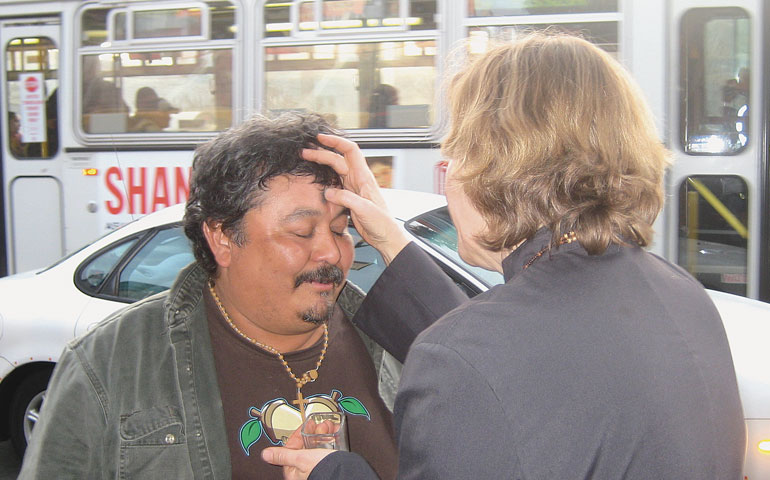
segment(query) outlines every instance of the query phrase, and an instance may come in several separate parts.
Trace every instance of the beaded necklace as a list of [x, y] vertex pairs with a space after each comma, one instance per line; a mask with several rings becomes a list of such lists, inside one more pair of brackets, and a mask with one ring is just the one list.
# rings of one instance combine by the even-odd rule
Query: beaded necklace
[[[571, 243], [577, 240], [576, 232], [570, 231], [562, 236], [557, 243], [558, 246]], [[522, 268], [523, 271], [528, 268], [546, 252], [551, 248], [550, 244], [544, 247], [531, 258]]]
[[276, 355], [278, 359], [284, 367], [288, 374], [295, 383], [297, 390], [297, 400], [291, 402], [299, 407], [303, 423], [305, 419], [305, 405], [309, 403], [302, 395], [301, 389], [305, 384], [314, 382], [318, 377], [318, 371], [324, 360], [328, 345], [329, 337], [328, 324], [324, 322], [324, 343], [318, 360], [314, 369], [307, 371], [299, 378], [295, 375], [281, 352], [269, 345], [259, 342], [242, 332], [233, 322], [221, 302], [214, 288], [214, 283], [210, 280], [208, 283], [209, 289], [219, 310], [232, 329], [240, 336], [260, 348]]

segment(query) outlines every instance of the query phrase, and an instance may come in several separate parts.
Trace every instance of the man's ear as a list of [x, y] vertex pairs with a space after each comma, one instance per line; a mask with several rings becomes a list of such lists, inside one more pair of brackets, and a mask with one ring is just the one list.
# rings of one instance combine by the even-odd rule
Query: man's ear
[[221, 223], [212, 223], [204, 222], [202, 227], [204, 235], [217, 263], [221, 267], [227, 267], [230, 265], [232, 252], [231, 249], [233, 244], [229, 237], [222, 231]]

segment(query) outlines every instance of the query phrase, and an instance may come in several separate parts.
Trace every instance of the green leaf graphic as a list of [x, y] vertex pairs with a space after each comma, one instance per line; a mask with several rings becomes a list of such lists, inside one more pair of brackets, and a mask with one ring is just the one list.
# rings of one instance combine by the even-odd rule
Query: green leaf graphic
[[371, 420], [370, 415], [368, 411], [364, 405], [359, 400], [354, 397], [344, 397], [338, 400], [339, 405], [345, 412], [353, 415], [364, 416], [369, 420]]
[[255, 419], [250, 421], [249, 421], [243, 425], [240, 431], [240, 438], [241, 444], [247, 456], [249, 455], [249, 448], [258, 441], [262, 434], [262, 426], [259, 419]]

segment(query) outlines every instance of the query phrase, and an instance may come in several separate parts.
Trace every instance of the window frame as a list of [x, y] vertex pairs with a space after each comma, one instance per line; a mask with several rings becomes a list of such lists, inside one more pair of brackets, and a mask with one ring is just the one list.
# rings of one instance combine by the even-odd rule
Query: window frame
[[[108, 13], [106, 21], [108, 34], [107, 41], [113, 45], [128, 45], [155, 44], [159, 42], [185, 42], [206, 41], [210, 40], [211, 34], [210, 30], [211, 24], [209, 7], [206, 2], [190, 2], [132, 5], [121, 8], [111, 9]], [[198, 8], [201, 13], [200, 21], [201, 33], [197, 35], [171, 36], [145, 37], [135, 37], [136, 14], [155, 11], [189, 9]], [[118, 27], [115, 23], [115, 17], [122, 13], [126, 15], [125, 32], [125, 39], [115, 39], [115, 31]]]
[[[129, 25], [127, 25], [126, 40], [107, 41], [100, 45], [90, 45], [77, 42], [74, 54], [75, 63], [73, 79], [76, 86], [72, 112], [74, 117], [73, 130], [77, 139], [87, 146], [126, 144], [135, 143], [138, 139], [149, 144], [164, 144], [169, 145], [196, 144], [214, 137], [222, 131], [238, 123], [242, 101], [241, 82], [238, 77], [242, 69], [238, 64], [242, 47], [242, 37], [243, 7], [238, 0], [207, 0], [202, 1], [156, 3], [152, 5], [124, 7], [109, 4], [90, 2], [85, 3], [77, 9], [75, 17], [76, 31], [83, 31], [84, 18], [89, 10], [97, 10], [113, 7], [107, 14], [108, 38], [112, 36], [114, 15], [123, 12], [135, 11], [168, 10], [174, 7], [194, 7], [205, 5], [205, 18], [202, 9], [202, 32], [207, 36], [161, 37], [146, 39], [133, 39], [129, 42]], [[187, 51], [208, 52], [230, 51], [230, 125], [212, 130], [197, 131], [193, 130], [146, 132], [124, 132], [94, 133], [87, 131], [84, 125], [84, 113], [83, 109], [84, 95], [83, 84], [85, 77], [83, 66], [83, 59], [88, 56], [108, 54], [139, 54], [177, 52]], [[233, 20], [235, 32], [231, 38], [213, 38], [211, 4], [227, 3], [234, 9]]]
[[[373, 127], [348, 128], [344, 126], [340, 127], [346, 131], [351, 138], [360, 142], [365, 141], [392, 143], [412, 140], [420, 142], [437, 137], [441, 123], [441, 107], [435, 100], [439, 90], [441, 76], [443, 47], [442, 42], [445, 38], [438, 23], [431, 29], [417, 29], [413, 30], [403, 27], [332, 29], [328, 31], [315, 30], [296, 33], [298, 17], [299, 3], [307, 0], [292, 0], [292, 8], [290, 12], [292, 24], [291, 34], [287, 36], [265, 36], [264, 12], [266, 1], [260, 2], [256, 13], [257, 17], [256, 25], [262, 25], [262, 30], [256, 32], [258, 40], [258, 56], [260, 60], [257, 74], [260, 79], [257, 95], [260, 110], [265, 112], [267, 92], [267, 49], [278, 47], [310, 47], [319, 45], [360, 44], [378, 44], [389, 42], [432, 41], [436, 52], [433, 67], [435, 74], [432, 80], [433, 94], [427, 102], [430, 121], [428, 126], [387, 128]], [[443, 5], [442, 0], [435, 0], [436, 14]], [[409, 0], [399, 0], [401, 5], [410, 5]], [[407, 7], [407, 17], [410, 12]], [[363, 113], [358, 109], [357, 114]]]
[[[10, 114], [11, 110], [11, 92], [9, 76], [17, 76], [16, 82], [20, 82], [18, 77], [24, 74], [41, 74], [45, 97], [42, 104], [42, 110], [45, 120], [40, 127], [45, 130], [46, 134], [53, 133], [54, 137], [47, 136], [45, 142], [22, 142], [24, 146], [39, 146], [40, 155], [19, 155], [13, 151], [11, 141], [11, 122], [6, 118], [5, 136], [8, 140], [8, 152], [14, 160], [20, 161], [53, 160], [59, 153], [61, 149], [61, 134], [60, 110], [58, 96], [61, 85], [62, 68], [61, 61], [61, 49], [55, 38], [45, 32], [22, 37], [14, 37], [3, 46], [3, 60], [6, 65], [3, 81], [4, 101]], [[11, 70], [7, 67], [10, 60], [9, 55], [13, 42], [19, 40], [23, 46], [28, 39], [37, 39], [39, 45], [41, 40], [47, 40], [50, 46], [44, 48], [46, 55], [51, 56], [50, 52], [56, 52], [56, 69], [42, 70]], [[53, 98], [56, 103], [54, 112], [56, 121], [55, 127], [49, 129], [48, 122], [52, 119], [48, 117], [50, 107], [48, 102]], [[21, 135], [22, 111], [14, 112], [20, 125], [19, 135]], [[49, 90], [49, 82], [55, 82], [55, 86]], [[20, 53], [23, 58], [26, 49], [22, 47]], [[44, 144], [47, 152], [43, 156]], [[54, 149], [49, 150], [53, 143]], [[22, 66], [24, 66], [24, 61], [22, 57]]]
[[[686, 175], [679, 184], [676, 190], [678, 210], [676, 214], [677, 235], [674, 261], [682, 268], [686, 270], [707, 288], [743, 296], [748, 295], [749, 253], [749, 233], [746, 220], [748, 218], [752, 192], [746, 179], [738, 174], [704, 173]], [[739, 255], [743, 256], [742, 264], [729, 265], [729, 261]], [[729, 207], [737, 204], [744, 203], [744, 209]], [[718, 190], [713, 185], [722, 186], [722, 194]], [[743, 285], [731, 289], [731, 285]]]
[[[746, 141], [738, 148], [734, 150], [727, 148], [720, 151], [694, 151], [690, 141], [695, 135], [690, 136], [690, 109], [689, 92], [692, 84], [689, 80], [690, 64], [688, 60], [691, 33], [686, 24], [691, 17], [697, 17], [693, 20], [702, 28], [711, 20], [724, 19], [746, 19], [748, 23], [748, 48], [747, 57], [749, 61], [748, 69], [752, 68], [751, 62], [753, 55], [751, 49], [755, 23], [751, 15], [744, 8], [737, 6], [697, 7], [689, 9], [682, 15], [679, 24], [679, 41], [680, 45], [679, 54], [680, 73], [679, 78], [679, 108], [677, 121], [679, 122], [678, 141], [679, 147], [686, 156], [737, 156], [743, 153], [748, 147], [753, 136], [758, 134], [750, 131], [750, 123], [748, 115], [743, 125], [746, 129]], [[749, 110], [759, 110], [751, 104], [753, 100], [749, 90], [747, 98], [747, 105]], [[699, 38], [705, 37], [705, 32], [701, 28]], [[701, 55], [704, 49], [701, 43]], [[724, 132], [720, 132], [719, 136], [723, 136]], [[705, 93], [703, 99], [705, 103]], [[702, 81], [705, 86], [705, 80]]]

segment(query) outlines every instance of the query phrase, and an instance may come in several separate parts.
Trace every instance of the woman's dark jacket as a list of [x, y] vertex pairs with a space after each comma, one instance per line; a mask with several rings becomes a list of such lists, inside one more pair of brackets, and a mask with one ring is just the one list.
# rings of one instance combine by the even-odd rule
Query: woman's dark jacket
[[[638, 247], [613, 245], [602, 255], [589, 256], [579, 243], [566, 244], [539, 257], [526, 269], [522, 268], [550, 241], [550, 232], [541, 231], [503, 260], [505, 283], [464, 302], [461, 293], [421, 249], [413, 243], [400, 253], [373, 287], [357, 316], [360, 327], [399, 358], [409, 348], [394, 410], [399, 453], [399, 479], [533, 478], [660, 479], [740, 479], [745, 447], [745, 428], [731, 354], [719, 313], [701, 285], [680, 268]], [[325, 458], [309, 478], [375, 478], [362, 458], [341, 451]]]

